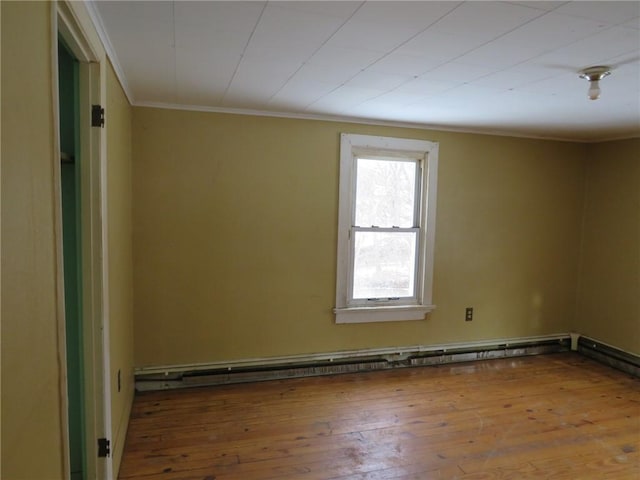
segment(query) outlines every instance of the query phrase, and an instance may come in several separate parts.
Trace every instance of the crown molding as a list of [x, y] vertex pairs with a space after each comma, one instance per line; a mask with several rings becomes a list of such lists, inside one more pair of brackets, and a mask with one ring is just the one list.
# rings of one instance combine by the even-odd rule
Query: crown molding
[[640, 138], [640, 134], [614, 137], [604, 137], [592, 139], [587, 139], [576, 137], [556, 137], [545, 135], [526, 134], [519, 132], [512, 132], [496, 129], [486, 128], [454, 127], [435, 124], [430, 124], [372, 119], [357, 117], [304, 113], [300, 113], [260, 110], [195, 105], [140, 101], [131, 103], [133, 107], [140, 107], [227, 114], [294, 119], [303, 120], [348, 123], [434, 131], [508, 137], [538, 140], [556, 141], [587, 144], [621, 140], [635, 138]]

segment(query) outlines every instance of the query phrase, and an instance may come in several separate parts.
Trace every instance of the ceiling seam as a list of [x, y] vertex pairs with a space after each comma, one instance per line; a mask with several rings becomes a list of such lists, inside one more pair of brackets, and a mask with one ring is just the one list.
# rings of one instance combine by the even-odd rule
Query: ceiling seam
[[[416, 76], [412, 80], [408, 80], [388, 91], [369, 98], [355, 105], [354, 108], [366, 102], [395, 91], [404, 85], [405, 85], [414, 79], [422, 76], [448, 63], [454, 62], [458, 59], [493, 42], [494, 41], [507, 35], [530, 23], [539, 19], [551, 13], [554, 10], [541, 11], [541, 14], [536, 16], [500, 35], [491, 39], [484, 43], [462, 53], [457, 56], [452, 58], [433, 67]], [[464, 85], [470, 82], [462, 82], [440, 92], [442, 94], [457, 88], [461, 85]], [[493, 72], [474, 79], [474, 81], [480, 79], [497, 72]], [[408, 102], [401, 105], [403, 106], [409, 106], [418, 102]], [[498, 72], [508, 69], [504, 68]]]
[[[454, 62], [459, 58], [483, 47], [498, 39], [503, 37], [530, 23], [539, 19], [553, 12], [563, 6], [572, 2], [565, 2], [552, 9], [543, 11], [541, 14], [506, 32], [490, 40], [436, 66], [422, 73], [418, 77], [422, 76], [448, 63]], [[550, 48], [541, 53], [532, 56], [517, 63], [478, 77], [473, 80], [474, 81], [502, 72], [509, 70], [517, 66], [547, 54], [555, 50], [554, 48]], [[608, 27], [596, 32], [577, 39], [563, 46], [565, 48], [608, 30], [616, 28], [620, 25], [616, 23], [608, 25]], [[369, 98], [355, 105], [356, 107], [366, 102], [387, 94], [396, 90], [412, 80], [405, 82], [386, 92]], [[551, 74], [543, 79], [535, 80], [522, 84], [521, 86], [530, 85], [545, 80], [563, 75], [563, 74]], [[467, 84], [471, 82], [464, 82], [453, 86], [440, 92], [440, 94], [456, 89], [461, 85]], [[401, 105], [408, 106], [418, 102], [408, 102]], [[578, 19], [584, 17], [574, 16]], [[567, 14], [558, 14], [562, 16]], [[514, 2], [506, 2], [512, 4]], [[527, 7], [533, 9], [535, 7]]]
[[[556, 50], [557, 49], [551, 48], [541, 53], [535, 55], [528, 58], [517, 63], [488, 74], [480, 76], [476, 79], [481, 79], [496, 73], [499, 73], [517, 66], [545, 55]], [[614, 28], [621, 28], [616, 25], [609, 25], [608, 27], [601, 30], [592, 34], [587, 35], [564, 45], [562, 48], [566, 48], [570, 46], [580, 42]], [[529, 85], [538, 82], [542, 80], [534, 80], [523, 84], [523, 86]], [[560, 74], [553, 74], [544, 79], [547, 79], [563, 75], [559, 73]], [[576, 70], [575, 72], [576, 76], [580, 73]], [[618, 55], [621, 56], [626, 55], [626, 51], [624, 54]], [[548, 12], [551, 13], [552, 11]]]
[[286, 86], [291, 80], [307, 63], [311, 59], [325, 46], [327, 42], [331, 40], [344, 26], [348, 22], [353, 18], [353, 17], [367, 1], [362, 1], [355, 11], [345, 20], [341, 23], [333, 33], [304, 61], [302, 63], [295, 72], [291, 75], [287, 79], [283, 84], [274, 94], [270, 96], [266, 103], [269, 104], [274, 97], [283, 90]]
[[[430, 24], [401, 43], [397, 45], [390, 51], [384, 54], [351, 77], [324, 95], [304, 107], [304, 112], [310, 107], [327, 96], [341, 88], [358, 75], [358, 74], [374, 65], [381, 60], [385, 58], [418, 36], [423, 33], [449, 15], [463, 4], [465, 2], [458, 2], [455, 6]], [[355, 105], [356, 106], [374, 98], [376, 98], [382, 94], [369, 98]], [[388, 93], [398, 88], [397, 86], [386, 93]]]
[[233, 73], [225, 89], [225, 91], [220, 100], [220, 104], [223, 104], [225, 99], [234, 80], [236, 76], [241, 63], [244, 57], [246, 51], [260, 22], [269, 2], [265, 2], [258, 18], [247, 41], [244, 46], [243, 50], [237, 63]]

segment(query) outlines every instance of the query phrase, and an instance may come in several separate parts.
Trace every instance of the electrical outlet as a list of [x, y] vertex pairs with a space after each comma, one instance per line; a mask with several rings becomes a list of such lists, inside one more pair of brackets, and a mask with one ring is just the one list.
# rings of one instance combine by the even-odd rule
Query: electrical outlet
[[119, 369], [117, 373], [117, 389], [119, 393], [121, 390], [121, 370]]
[[473, 308], [471, 307], [467, 307], [465, 310], [465, 321], [472, 321], [473, 319]]

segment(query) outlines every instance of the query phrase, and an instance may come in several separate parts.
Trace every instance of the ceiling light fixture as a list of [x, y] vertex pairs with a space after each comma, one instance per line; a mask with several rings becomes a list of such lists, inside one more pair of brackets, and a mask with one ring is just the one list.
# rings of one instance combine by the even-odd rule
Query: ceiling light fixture
[[585, 69], [579, 72], [579, 77], [588, 80], [590, 84], [588, 92], [588, 96], [590, 100], [597, 100], [599, 97], [601, 92], [599, 84], [599, 81], [611, 73], [611, 68], [607, 66], [594, 66]]

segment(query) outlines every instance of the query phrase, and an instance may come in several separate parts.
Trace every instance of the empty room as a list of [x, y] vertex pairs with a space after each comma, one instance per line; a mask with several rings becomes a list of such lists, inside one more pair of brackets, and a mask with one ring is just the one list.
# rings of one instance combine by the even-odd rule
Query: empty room
[[0, 2], [1, 68], [1, 416], [0, 477], [4, 480], [223, 480], [640, 479], [640, 1], [5, 1]]

